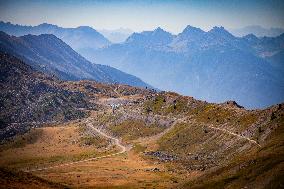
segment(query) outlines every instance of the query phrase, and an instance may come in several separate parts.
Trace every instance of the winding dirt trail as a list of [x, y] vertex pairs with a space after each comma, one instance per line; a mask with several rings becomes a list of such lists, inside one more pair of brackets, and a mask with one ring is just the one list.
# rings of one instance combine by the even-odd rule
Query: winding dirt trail
[[[90, 127], [91, 128], [98, 133], [104, 137], [110, 139], [114, 141], [115, 145], [116, 145], [121, 149], [119, 152], [107, 155], [96, 157], [91, 158], [83, 160], [71, 162], [69, 163], [64, 163], [59, 165], [55, 165], [53, 166], [40, 168], [24, 170], [26, 172], [30, 172], [41, 171], [50, 169], [55, 168], [68, 166], [85, 162], [96, 160], [104, 158], [106, 158], [118, 155], [126, 152], [127, 151], [127, 147], [121, 144], [118, 138], [113, 137], [109, 135], [108, 135], [97, 128], [94, 127], [92, 123], [88, 120], [86, 122], [86, 126]], [[130, 150], [129, 148], [128, 150]]]
[[241, 139], [247, 140], [247, 141], [256, 145], [260, 147], [262, 146], [258, 143], [257, 142], [257, 141], [250, 139], [250, 138], [239, 135], [225, 129], [215, 127], [208, 125], [207, 126], [207, 127], [212, 129], [215, 130], [220, 131], [226, 133], [230, 135], [232, 135]]
[[[108, 135], [97, 128], [94, 127], [91, 123], [87, 123], [87, 126], [91, 127], [94, 130], [98, 133], [106, 138], [108, 138], [114, 141], [115, 141], [115, 145], [117, 145], [120, 149], [121, 147], [121, 151], [118, 152], [114, 154], [111, 154], [104, 157], [114, 156], [113, 155], [121, 154], [127, 151], [125, 150], [127, 149], [126, 146], [124, 146], [120, 143], [119, 139]], [[103, 157], [102, 155], [101, 157]]]

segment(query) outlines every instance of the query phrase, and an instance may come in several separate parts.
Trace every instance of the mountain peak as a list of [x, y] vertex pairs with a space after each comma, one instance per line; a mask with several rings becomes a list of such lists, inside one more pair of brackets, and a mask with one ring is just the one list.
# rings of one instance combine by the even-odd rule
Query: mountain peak
[[47, 23], [43, 23], [39, 25], [38, 26], [38, 27], [51, 28], [56, 28], [59, 26]]
[[159, 27], [152, 31], [144, 31], [140, 33], [137, 33], [135, 32], [127, 38], [126, 43], [131, 43], [142, 46], [159, 46], [159, 47], [170, 43], [172, 41], [173, 37], [173, 35]]
[[249, 34], [247, 35], [242, 38], [249, 40], [258, 40], [258, 38], [253, 34]]
[[217, 27], [219, 26], [215, 26], [208, 32], [221, 32], [219, 33], [224, 32], [228, 32], [223, 26]]
[[79, 29], [86, 31], [96, 31], [96, 30], [89, 26], [80, 26], [76, 28]]
[[187, 27], [182, 31], [185, 32], [203, 32], [201, 33], [205, 32], [199, 28], [191, 26], [192, 25], [187, 25]]
[[159, 27], [155, 29], [152, 33], [152, 35], [161, 35], [168, 36], [172, 36], [172, 34], [166, 31]]
[[217, 27], [219, 26], [215, 26], [208, 32], [215, 33], [229, 33], [223, 26]]
[[160, 27], [159, 27], [155, 29], [154, 32], [164, 32], [164, 30]]
[[206, 33], [204, 31], [199, 28], [191, 26], [192, 25], [188, 25], [183, 31], [182, 33], [185, 34], [201, 34]]
[[179, 34], [179, 37], [182, 39], [186, 38], [187, 39], [194, 40], [198, 39], [203, 36], [204, 33], [207, 33], [205, 32], [199, 28], [191, 26], [192, 25], [188, 25], [182, 32], [182, 33]]
[[226, 37], [233, 38], [235, 37], [222, 26], [218, 27], [219, 26], [214, 26], [208, 33], [214, 34], [215, 35], [219, 35], [223, 37]]

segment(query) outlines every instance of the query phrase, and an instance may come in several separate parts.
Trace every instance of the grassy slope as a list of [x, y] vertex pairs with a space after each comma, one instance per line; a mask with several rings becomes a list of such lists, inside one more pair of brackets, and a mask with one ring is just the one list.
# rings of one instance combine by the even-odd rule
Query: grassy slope
[[162, 128], [155, 124], [147, 125], [141, 120], [126, 120], [116, 125], [112, 125], [110, 128], [110, 129], [116, 136], [120, 136], [121, 137], [125, 140], [132, 140], [136, 139], [140, 137], [145, 137], [149, 136], [154, 135], [163, 131], [163, 128]]
[[[123, 112], [115, 111], [115, 113], [106, 112], [103, 114], [97, 117], [95, 122], [93, 123], [96, 125], [101, 126], [105, 126], [106, 131], [107, 130], [114, 135], [118, 137], [123, 139], [125, 142], [129, 142], [133, 140], [137, 139], [141, 137], [146, 137], [155, 135], [163, 131], [165, 128], [158, 123], [154, 121], [147, 121], [146, 116], [142, 116], [138, 113], [135, 114], [137, 117], [126, 116], [127, 113]], [[135, 109], [134, 107], [131, 108]]]
[[116, 150], [110, 141], [98, 135], [91, 135], [89, 130], [86, 128], [85, 124], [76, 123], [63, 126], [38, 128], [33, 129], [23, 135], [16, 136], [10, 141], [5, 144], [0, 146], [0, 164], [7, 167], [16, 168], [32, 168], [36, 166], [48, 166], [55, 163], [57, 164], [64, 162], [76, 161], [106, 154], [114, 152]]
[[267, 142], [259, 149], [251, 151], [245, 155], [239, 156], [233, 160], [229, 165], [219, 168], [201, 177], [194, 181], [185, 184], [182, 188], [240, 188], [244, 187], [253, 188], [279, 188], [284, 187], [284, 180], [283, 182], [284, 174], [284, 140], [283, 142], [284, 134], [284, 120], [282, 116], [273, 120], [274, 124], [278, 124], [280, 125], [267, 140]]
[[[180, 158], [176, 162], [181, 162], [185, 167], [194, 170], [204, 170], [204, 176], [197, 179], [182, 186], [182, 188], [240, 188], [246, 186], [249, 188], [277, 188], [284, 185], [282, 181], [284, 167], [283, 163], [284, 159], [283, 148], [283, 125], [284, 121], [283, 116], [283, 104], [274, 106], [264, 110], [257, 110], [249, 111], [238, 107], [234, 104], [230, 102], [222, 104], [215, 104], [199, 101], [186, 97], [182, 97], [173, 93], [165, 93], [157, 96], [147, 101], [144, 106], [145, 112], [163, 115], [175, 115], [179, 117], [183, 116], [188, 118], [186, 122], [177, 124], [167, 133], [157, 141], [159, 146], [158, 150], [172, 155], [176, 155]], [[258, 141], [262, 147], [260, 148], [244, 139], [239, 138], [229, 134], [212, 129], [208, 126], [224, 129], [233, 133]], [[217, 168], [211, 169], [206, 169], [217, 165]]]

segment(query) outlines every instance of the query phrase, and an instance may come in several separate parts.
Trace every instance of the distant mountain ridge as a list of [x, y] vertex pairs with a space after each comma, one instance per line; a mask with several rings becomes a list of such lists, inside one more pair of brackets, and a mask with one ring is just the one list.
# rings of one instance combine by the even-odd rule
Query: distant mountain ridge
[[246, 35], [253, 34], [259, 37], [265, 37], [263, 36], [271, 37], [275, 37], [281, 35], [283, 32], [284, 34], [284, 28], [264, 28], [258, 25], [250, 25], [252, 26], [247, 26], [242, 28], [234, 29], [230, 29], [230, 32], [234, 34], [235, 36], [242, 37]]
[[113, 43], [121, 43], [125, 41], [133, 32], [132, 30], [124, 28], [118, 28], [120, 29], [113, 30], [109, 30], [105, 29], [99, 30], [97, 31], [104, 35], [107, 39]]
[[109, 65], [127, 72], [136, 75], [152, 85], [157, 86], [163, 90], [171, 90], [200, 99], [212, 102], [222, 102], [228, 100], [235, 100], [240, 104], [248, 108], [263, 108], [284, 101], [284, 90], [283, 65], [282, 52], [284, 48], [284, 34], [277, 37], [267, 37], [259, 38], [253, 35], [242, 37], [236, 37], [229, 32], [223, 27], [215, 27], [207, 32], [189, 25], [179, 34], [175, 36], [159, 28], [152, 31], [148, 31], [140, 33], [134, 33], [123, 44], [114, 44], [105, 48], [95, 50], [88, 59], [96, 59], [97, 63]]
[[76, 52], [69, 46], [55, 36], [50, 34], [43, 34], [38, 36], [32, 35], [27, 35], [19, 37], [11, 36], [3, 32], [0, 32], [0, 51], [8, 53], [17, 57], [23, 60], [30, 65], [35, 68], [46, 73], [53, 74], [64, 80], [80, 80], [87, 79], [107, 83], [119, 83], [142, 87], [151, 87], [138, 78], [120, 71], [109, 66], [94, 64], [88, 61]]
[[274, 37], [258, 37], [252, 34], [247, 35], [243, 37], [236, 37], [229, 32], [223, 27], [213, 27], [210, 31], [206, 32], [198, 28], [191, 26], [187, 26], [179, 35], [173, 35], [159, 27], [152, 31], [146, 31], [139, 33], [134, 33], [127, 38], [123, 43], [107, 45], [102, 48], [90, 48], [80, 49], [79, 53], [88, 59], [99, 64], [108, 65], [142, 78], [144, 81], [163, 90], [169, 90], [178, 92], [184, 95], [189, 95], [199, 99], [206, 100], [212, 102], [221, 102], [229, 100], [234, 100], [247, 108], [263, 108], [273, 104], [282, 102], [284, 99], [284, 77], [283, 79], [284, 71], [284, 34]]
[[101, 48], [107, 46], [112, 43], [101, 34], [94, 29], [88, 26], [82, 26], [75, 28], [66, 28], [60, 27], [56, 25], [45, 23], [35, 26], [29, 26], [15, 25], [8, 22], [7, 23], [0, 21], [0, 30], [10, 35], [21, 36], [31, 34], [35, 35], [46, 34], [52, 34], [61, 39], [79, 53], [87, 49], [94, 49]]
[[152, 31], [146, 31], [139, 33], [133, 33], [130, 37], [129, 36], [125, 42], [127, 44], [129, 44], [135, 46], [140, 46], [154, 48], [156, 47], [161, 48], [168, 44], [173, 40], [174, 36], [170, 33], [165, 31], [159, 27]]

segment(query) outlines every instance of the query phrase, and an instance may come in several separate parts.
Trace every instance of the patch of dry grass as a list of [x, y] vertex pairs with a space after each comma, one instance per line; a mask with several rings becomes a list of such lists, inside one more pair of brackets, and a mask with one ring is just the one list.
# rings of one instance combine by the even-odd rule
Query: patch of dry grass
[[18, 136], [15, 140], [5, 145], [1, 146], [2, 151], [0, 153], [0, 165], [4, 165], [9, 167], [26, 168], [28, 167], [45, 166], [52, 164], [73, 161], [93, 157], [110, 153], [116, 150], [115, 148], [107, 148], [109, 143], [107, 139], [97, 136], [92, 136], [80, 133], [80, 128], [75, 124], [70, 124], [66, 126], [48, 127], [38, 128], [34, 129], [22, 136]]

